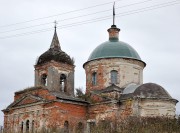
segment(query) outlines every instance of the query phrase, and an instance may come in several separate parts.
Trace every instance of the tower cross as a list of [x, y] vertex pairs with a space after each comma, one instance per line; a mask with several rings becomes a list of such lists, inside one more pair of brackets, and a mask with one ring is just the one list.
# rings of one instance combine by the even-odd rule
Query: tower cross
[[57, 24], [58, 24], [56, 20], [54, 22], [55, 27], [54, 25], [55, 30], [57, 28]]

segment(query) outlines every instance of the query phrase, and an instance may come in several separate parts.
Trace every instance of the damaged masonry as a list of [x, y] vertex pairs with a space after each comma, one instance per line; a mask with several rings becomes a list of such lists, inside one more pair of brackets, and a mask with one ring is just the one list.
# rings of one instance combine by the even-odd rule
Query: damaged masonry
[[143, 70], [146, 65], [141, 59], [137, 52], [130, 45], [119, 40], [119, 35], [120, 29], [113, 24], [108, 30], [109, 36], [109, 40], [101, 44], [95, 48], [83, 66], [86, 74], [86, 98], [83, 99], [75, 97], [74, 92], [74, 69], [75, 67], [73, 59], [61, 49], [55, 27], [54, 35], [49, 49], [39, 57], [35, 67], [35, 82], [34, 87], [28, 88], [21, 91], [15, 92], [14, 100], [7, 108], [3, 110], [4, 114], [4, 133], [53, 133], [51, 132], [60, 133], [91, 133], [92, 127], [103, 121], [111, 121], [111, 128], [116, 128], [115, 122], [130, 117], [128, 116], [149, 117], [159, 116], [168, 117], [174, 117], [175, 113], [177, 100], [172, 98], [166, 90], [158, 84], [152, 83], [143, 83]]

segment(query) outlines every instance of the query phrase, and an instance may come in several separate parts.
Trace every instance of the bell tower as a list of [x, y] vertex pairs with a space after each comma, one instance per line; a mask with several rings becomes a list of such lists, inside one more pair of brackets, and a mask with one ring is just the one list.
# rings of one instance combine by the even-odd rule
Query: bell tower
[[35, 86], [43, 86], [47, 88], [49, 90], [53, 92], [57, 92], [63, 94], [71, 96], [74, 96], [74, 63], [73, 59], [69, 58], [71, 57], [63, 51], [61, 49], [59, 41], [56, 30], [56, 25], [53, 38], [49, 49], [41, 55], [39, 57], [35, 66]]

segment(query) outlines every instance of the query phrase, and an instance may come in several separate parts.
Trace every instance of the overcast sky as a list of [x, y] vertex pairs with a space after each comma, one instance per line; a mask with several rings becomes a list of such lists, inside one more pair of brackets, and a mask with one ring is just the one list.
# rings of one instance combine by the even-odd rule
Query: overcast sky
[[[75, 58], [75, 87], [81, 87], [85, 90], [85, 72], [82, 66], [87, 60], [90, 54], [94, 48], [103, 42], [108, 40], [107, 30], [112, 24], [112, 17], [108, 19], [102, 17], [112, 16], [112, 10], [113, 0], [78, 0], [74, 1], [70, 0], [0, 0], [0, 15], [1, 19], [0, 24], [0, 84], [1, 91], [0, 96], [0, 109], [3, 109], [13, 102], [14, 92], [34, 85], [34, 65], [37, 57], [47, 50], [50, 46], [54, 31], [53, 27], [54, 27], [53, 21], [58, 20], [58, 27], [57, 31], [62, 50], [63, 50], [71, 56]], [[180, 0], [157, 0], [120, 0], [116, 2], [116, 25], [121, 29], [120, 36], [120, 40], [130, 44], [139, 54], [141, 58], [147, 65], [144, 70], [144, 83], [151, 82], [159, 84], [167, 90], [173, 98], [180, 100], [180, 19]], [[3, 125], [3, 113], [0, 111], [0, 125]], [[102, 21], [93, 22], [91, 21], [97, 18], [101, 18]], [[177, 104], [177, 113], [180, 113], [180, 104]], [[46, 31], [37, 33], [37, 32], [42, 29]], [[144, 9], [151, 9], [148, 11], [144, 11]], [[33, 31], [33, 34], [26, 34]], [[73, 24], [78, 22], [82, 22], [79, 24]], [[159, 6], [154, 6], [154, 5], [162, 4]], [[85, 8], [87, 10], [78, 10]], [[87, 8], [93, 6], [95, 8]], [[23, 33], [23, 36], [18, 35]], [[161, 3], [167, 3], [165, 5]]]

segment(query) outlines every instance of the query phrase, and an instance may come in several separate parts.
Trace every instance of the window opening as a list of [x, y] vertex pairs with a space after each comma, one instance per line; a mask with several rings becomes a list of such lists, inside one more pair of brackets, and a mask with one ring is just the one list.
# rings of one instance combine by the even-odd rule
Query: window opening
[[92, 75], [92, 83], [93, 85], [97, 85], [97, 73], [95, 71]]
[[69, 123], [70, 122], [66, 121], [64, 123], [64, 133], [69, 133]]
[[32, 124], [32, 133], [34, 133], [34, 127], [35, 123], [33, 119]]
[[65, 74], [61, 74], [60, 77], [60, 88], [62, 92], [67, 92], [66, 83], [66, 78]]
[[26, 132], [28, 133], [29, 131], [29, 120], [27, 120], [26, 123]]
[[23, 125], [24, 123], [22, 121], [21, 126], [21, 133], [23, 133]]
[[112, 70], [111, 73], [111, 83], [113, 84], [117, 84], [117, 71], [116, 70]]
[[41, 77], [41, 81], [42, 85], [47, 86], [47, 75], [45, 74], [44, 73]]

